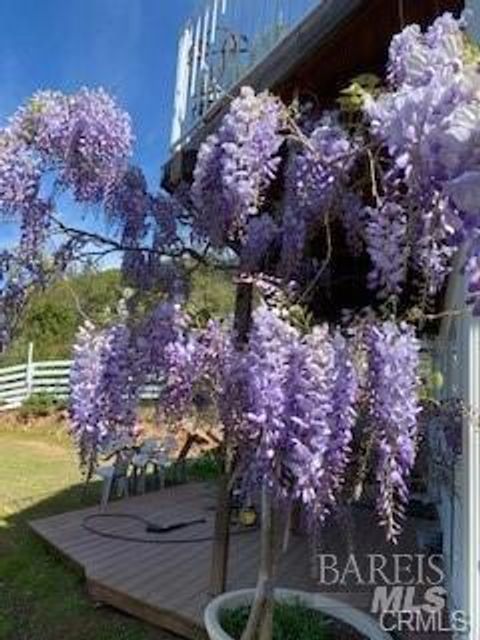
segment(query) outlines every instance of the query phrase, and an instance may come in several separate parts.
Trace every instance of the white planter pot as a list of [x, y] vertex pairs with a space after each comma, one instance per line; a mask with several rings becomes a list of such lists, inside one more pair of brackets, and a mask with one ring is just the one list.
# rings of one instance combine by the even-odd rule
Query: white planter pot
[[[320, 594], [286, 589], [275, 589], [275, 601], [295, 603], [299, 602], [307, 607], [321, 612], [348, 625], [370, 640], [393, 640], [392, 636], [383, 630], [373, 618], [362, 612], [351, 607], [347, 604]], [[254, 589], [245, 589], [224, 594], [214, 599], [205, 609], [204, 618], [205, 624], [210, 640], [234, 640], [222, 628], [220, 624], [221, 612], [226, 609], [234, 609], [250, 605], [254, 595]]]

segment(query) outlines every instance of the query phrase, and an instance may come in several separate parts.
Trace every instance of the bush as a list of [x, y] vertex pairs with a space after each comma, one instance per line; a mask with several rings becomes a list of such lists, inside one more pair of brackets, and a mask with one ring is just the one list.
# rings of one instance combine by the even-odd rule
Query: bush
[[217, 479], [221, 472], [221, 465], [218, 456], [213, 452], [208, 452], [188, 461], [188, 477], [191, 479], [204, 481]]
[[58, 399], [53, 395], [46, 393], [35, 393], [30, 396], [23, 402], [19, 412], [20, 417], [23, 419], [28, 419], [46, 417], [57, 411], [62, 410], [65, 406], [65, 402]]
[[120, 280], [120, 274], [116, 269], [100, 272], [89, 272], [70, 276], [53, 284], [47, 290], [35, 292], [30, 298], [13, 340], [6, 351], [0, 357], [0, 366], [8, 366], [24, 362], [30, 341], [34, 343], [34, 357], [36, 361], [55, 359], [67, 359], [71, 357], [71, 350], [75, 335], [85, 316], [100, 324], [114, 312], [123, 292]]
[[[0, 353], [0, 367], [19, 364], [25, 361], [29, 343], [34, 342], [34, 356], [36, 361], [71, 358], [73, 341], [79, 325], [83, 323], [85, 316], [100, 325], [109, 320], [115, 315], [118, 303], [125, 292], [120, 271], [115, 269], [103, 271], [86, 271], [80, 274], [72, 274], [50, 286], [46, 290], [35, 292], [30, 298], [12, 342], [4, 353]], [[213, 317], [225, 317], [233, 312], [234, 304], [234, 290], [227, 274], [203, 267], [196, 270], [191, 274], [190, 309], [199, 317], [199, 321]]]

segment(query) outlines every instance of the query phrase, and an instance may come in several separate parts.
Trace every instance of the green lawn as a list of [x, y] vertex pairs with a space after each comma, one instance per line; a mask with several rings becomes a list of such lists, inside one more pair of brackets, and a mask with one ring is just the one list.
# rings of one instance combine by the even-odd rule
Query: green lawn
[[92, 486], [85, 498], [73, 451], [64, 434], [54, 429], [21, 429], [3, 425], [0, 416], [0, 640], [168, 640], [169, 636], [104, 607], [97, 607], [89, 600], [81, 577], [65, 567], [60, 560], [51, 555], [29, 530], [27, 524], [29, 519], [51, 515], [82, 507], [98, 499], [98, 487]]

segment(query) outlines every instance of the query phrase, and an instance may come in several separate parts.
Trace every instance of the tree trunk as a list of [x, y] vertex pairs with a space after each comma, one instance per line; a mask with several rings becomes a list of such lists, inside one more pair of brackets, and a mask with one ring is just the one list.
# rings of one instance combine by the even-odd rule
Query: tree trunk
[[240, 640], [271, 640], [272, 636], [274, 597], [274, 582], [276, 551], [276, 520], [268, 487], [264, 486], [262, 490], [261, 542], [260, 563], [256, 591], [246, 628]]
[[[230, 479], [232, 471], [232, 454], [229, 434], [225, 433], [222, 451], [222, 476], [219, 482], [214, 532], [214, 539], [213, 543], [209, 593], [212, 598], [226, 591], [228, 567], [229, 541], [230, 535], [229, 529], [230, 515]], [[248, 341], [248, 336], [251, 324], [252, 310], [253, 288], [251, 283], [241, 283], [237, 284], [234, 326], [236, 345], [240, 350]]]

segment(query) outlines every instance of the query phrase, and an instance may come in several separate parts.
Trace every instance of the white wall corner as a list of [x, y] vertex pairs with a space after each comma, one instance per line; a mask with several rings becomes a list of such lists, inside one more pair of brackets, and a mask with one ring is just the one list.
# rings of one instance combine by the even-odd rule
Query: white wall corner
[[[463, 443], [464, 447], [463, 466], [463, 534], [465, 549], [463, 568], [464, 577], [463, 584], [464, 599], [463, 607], [469, 615], [470, 629], [467, 635], [461, 635], [462, 640], [480, 640], [480, 431], [479, 427], [480, 405], [480, 319], [469, 315], [461, 321], [461, 343], [462, 347], [461, 366], [462, 385], [465, 399], [473, 417], [464, 420]], [[469, 13], [469, 33], [480, 42], [480, 0], [466, 0], [465, 6]], [[465, 284], [462, 277], [458, 277], [456, 284], [458, 295], [465, 291]], [[464, 305], [463, 298], [460, 305]]]
[[480, 431], [478, 427], [478, 415], [480, 411], [480, 319], [469, 317], [464, 320], [463, 342], [465, 351], [463, 373], [467, 377], [465, 387], [467, 404], [474, 417], [464, 420], [464, 469], [465, 477], [464, 516], [465, 562], [465, 607], [470, 619], [470, 629], [469, 640], [478, 640], [480, 636], [480, 462]]

